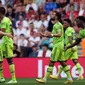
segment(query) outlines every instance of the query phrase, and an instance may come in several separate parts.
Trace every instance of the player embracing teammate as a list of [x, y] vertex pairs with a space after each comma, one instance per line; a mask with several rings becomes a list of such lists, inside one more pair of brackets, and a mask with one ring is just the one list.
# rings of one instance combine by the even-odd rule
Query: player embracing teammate
[[[84, 79], [81, 71], [81, 66], [78, 61], [78, 50], [76, 45], [80, 42], [82, 38], [85, 38], [85, 18], [81, 16], [76, 19], [76, 23], [78, 27], [81, 27], [81, 31], [79, 33], [79, 39], [78, 37], [76, 41], [76, 34], [71, 22], [69, 19], [64, 19], [63, 23], [63, 27], [62, 24], [59, 22], [61, 18], [59, 13], [58, 12], [54, 12], [55, 14], [55, 22], [56, 22], [54, 26], [53, 27], [52, 33], [48, 33], [48, 32], [44, 34], [40, 33], [41, 35], [42, 36], [53, 37], [53, 47], [52, 54], [50, 60], [49, 67], [48, 65], [47, 71], [44, 77], [45, 78], [40, 79], [36, 79], [37, 82], [44, 83], [46, 82], [48, 77], [50, 76], [52, 78], [57, 80], [62, 71], [64, 71], [66, 73], [67, 77], [67, 81], [63, 83], [72, 83], [73, 81], [71, 77], [70, 70], [66, 64], [66, 61], [70, 60], [68, 59], [72, 59], [72, 60], [76, 67], [79, 73], [79, 76], [77, 80], [81, 80]], [[61, 65], [59, 70], [57, 76], [53, 75], [49, 75], [52, 73], [54, 64], [55, 63], [57, 62], [60, 62]]]

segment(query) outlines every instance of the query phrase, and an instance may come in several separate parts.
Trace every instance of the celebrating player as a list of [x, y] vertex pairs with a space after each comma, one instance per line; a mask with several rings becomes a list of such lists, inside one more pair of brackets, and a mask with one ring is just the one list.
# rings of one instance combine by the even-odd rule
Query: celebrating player
[[[68, 46], [74, 42], [75, 42], [75, 38], [76, 40], [75, 36], [76, 38], [75, 34], [76, 36], [74, 28], [71, 27], [72, 24], [70, 19], [64, 19], [63, 25], [65, 29], [64, 28], [65, 32], [65, 36], [64, 34], [65, 38], [65, 45]], [[76, 45], [75, 47], [68, 49], [65, 53], [65, 57], [66, 61], [70, 59], [72, 59], [72, 60], [74, 63], [79, 73], [79, 76], [77, 80], [82, 80], [83, 78], [80, 64], [78, 62], [78, 50]], [[61, 66], [58, 72], [57, 76], [53, 75], [50, 75], [50, 77], [56, 79], [57, 80], [63, 69], [63, 67]]]
[[79, 16], [78, 18], [77, 16], [76, 23], [79, 28], [81, 28], [80, 32], [79, 30], [79, 35], [75, 42], [70, 45], [65, 47], [65, 51], [66, 50], [70, 48], [74, 47], [74, 46], [79, 44], [84, 37], [85, 39], [85, 17], [81, 16]]
[[53, 37], [53, 46], [52, 55], [51, 56], [49, 65], [47, 69], [46, 76], [45, 74], [44, 78], [40, 79], [37, 79], [35, 80], [41, 83], [45, 83], [50, 75], [50, 73], [52, 73], [55, 62], [60, 62], [61, 66], [62, 64], [63, 69], [67, 75], [68, 79], [65, 83], [72, 83], [73, 82], [71, 77], [69, 68], [68, 67], [64, 61], [65, 61], [64, 56], [64, 37], [63, 33], [64, 33], [62, 24], [59, 22], [61, 19], [61, 14], [57, 12], [55, 12], [55, 22], [56, 22], [54, 26], [53, 27], [52, 34], [48, 32], [45, 34], [40, 33], [42, 34], [40, 35], [47, 37], [45, 36], [52, 37]]
[[10, 34], [13, 34], [12, 31], [13, 33], [12, 28], [12, 23], [10, 19], [6, 17], [5, 18], [5, 13], [6, 11], [4, 7], [0, 7], [0, 22], [1, 20], [0, 25], [0, 30], [3, 32], [8, 33], [8, 35], [6, 36], [2, 36], [2, 43], [0, 45], [0, 59], [1, 57], [0, 62], [0, 75], [1, 79], [0, 77], [0, 82], [5, 82], [5, 80], [3, 74], [2, 61], [3, 63], [3, 56], [7, 59], [9, 66], [12, 77], [12, 78], [13, 79], [6, 83], [17, 83], [15, 75], [15, 69], [14, 64], [12, 60], [13, 56], [13, 42], [12, 38], [10, 38], [7, 36]]

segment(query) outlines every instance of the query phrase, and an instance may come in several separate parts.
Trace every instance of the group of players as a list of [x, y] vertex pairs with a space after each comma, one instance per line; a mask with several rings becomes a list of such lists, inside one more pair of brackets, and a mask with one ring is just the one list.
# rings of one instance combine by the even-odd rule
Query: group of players
[[[50, 58], [50, 62], [45, 75], [44, 78], [40, 79], [37, 79], [35, 80], [41, 83], [45, 83], [47, 81], [48, 77], [49, 77], [53, 78], [57, 80], [62, 71], [64, 71], [66, 73], [67, 77], [67, 81], [64, 83], [71, 83], [73, 82], [70, 72], [70, 70], [67, 64], [66, 63], [69, 59], [73, 59], [72, 60], [74, 63], [79, 73], [79, 76], [77, 80], [82, 80], [83, 78], [82, 72], [81, 71], [81, 67], [78, 61], [77, 47], [77, 43], [78, 44], [80, 43], [82, 38], [85, 38], [85, 18], [82, 16], [80, 16], [75, 20], [78, 27], [81, 28], [80, 33], [79, 31], [79, 36], [76, 40], [75, 34], [76, 34], [71, 22], [69, 19], [64, 19], [63, 24], [62, 26], [61, 19], [61, 14], [59, 12], [55, 12], [54, 10], [54, 21], [55, 23], [53, 27], [52, 33], [48, 32], [44, 33], [46, 34], [39, 33], [41, 36], [46, 37], [53, 37], [53, 47], [52, 54]], [[5, 18], [5, 13], [6, 11], [4, 7], [0, 7], [0, 39], [1, 37], [0, 46], [0, 83], [5, 82], [5, 79], [3, 75], [3, 65], [2, 67], [3, 59], [3, 55], [6, 58], [9, 65], [10, 70], [12, 78], [8, 83], [7, 81], [7, 85], [9, 83], [17, 83], [16, 77], [15, 74], [15, 69], [14, 64], [12, 60], [13, 56], [13, 41], [12, 37], [13, 39], [12, 23], [10, 19], [6, 17]], [[60, 62], [61, 65], [57, 75], [56, 76], [52, 75], [51, 74], [53, 70], [54, 65], [56, 62]]]
[[[48, 67], [45, 75], [44, 78], [40, 79], [36, 79], [37, 82], [42, 83], [46, 83], [46, 82], [49, 77], [57, 80], [59, 77], [59, 76], [63, 70], [66, 73], [67, 77], [67, 81], [63, 83], [65, 83], [65, 84], [74, 82], [73, 81], [72, 76], [71, 78], [70, 70], [67, 64], [66, 65], [66, 61], [70, 60], [68, 59], [72, 59], [72, 60], [76, 67], [79, 73], [79, 76], [77, 80], [81, 80], [84, 79], [82, 74], [81, 67], [81, 66], [78, 61], [78, 55], [77, 51], [78, 53], [77, 45], [81, 42], [82, 38], [85, 38], [85, 17], [81, 16], [77, 17], [77, 19], [75, 21], [76, 25], [80, 28], [82, 29], [79, 32], [78, 38], [76, 38], [76, 33], [73, 27], [72, 26], [71, 20], [69, 19], [64, 19], [62, 23], [60, 22], [61, 20], [61, 14], [59, 12], [55, 12], [54, 10], [54, 21], [55, 23], [53, 27], [52, 33], [48, 32], [47, 32], [44, 34], [40, 33], [41, 36], [46, 37], [53, 37], [53, 47], [52, 54], [50, 58], [49, 66]], [[58, 75], [51, 75], [51, 74], [53, 70], [54, 65], [56, 62], [60, 62], [61, 65], [59, 70], [57, 74]]]

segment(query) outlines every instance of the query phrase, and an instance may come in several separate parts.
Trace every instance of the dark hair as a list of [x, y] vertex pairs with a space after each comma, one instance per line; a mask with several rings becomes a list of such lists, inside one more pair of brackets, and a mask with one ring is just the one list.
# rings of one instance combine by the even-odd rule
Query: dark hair
[[0, 4], [1, 3], [3, 2], [0, 0]]
[[67, 18], [68, 19], [64, 19], [64, 21], [68, 22], [70, 25], [71, 27], [72, 25], [72, 24], [71, 20]]
[[5, 9], [4, 7], [0, 7], [0, 13], [4, 15], [5, 15], [6, 10]]
[[24, 34], [21, 34], [19, 35], [24, 37]]
[[56, 11], [56, 13], [55, 11], [57, 18], [58, 16], [58, 20], [61, 20], [61, 14], [60, 13]]
[[83, 16], [79, 16], [75, 19], [78, 19], [84, 22], [85, 22], [85, 17]]
[[43, 44], [45, 45], [41, 45], [44, 46], [48, 48], [48, 44]]

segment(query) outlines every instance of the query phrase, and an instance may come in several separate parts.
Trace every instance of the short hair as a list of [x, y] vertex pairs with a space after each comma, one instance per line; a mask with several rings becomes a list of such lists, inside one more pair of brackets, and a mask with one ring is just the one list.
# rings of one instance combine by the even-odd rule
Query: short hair
[[57, 18], [58, 16], [58, 20], [61, 20], [61, 14], [60, 13], [56, 11], [56, 13], [55, 11]]
[[19, 35], [24, 37], [26, 35], [23, 34], [21, 34]]
[[0, 0], [0, 4], [1, 3], [3, 2]]
[[0, 7], [0, 13], [4, 15], [5, 15], [6, 11], [4, 7]]
[[85, 22], [85, 17], [83, 16], [79, 16], [75, 19], [78, 19], [84, 22]]
[[68, 19], [64, 19], [64, 21], [65, 21], [71, 25], [72, 27], [72, 23], [71, 20], [67, 18]]

